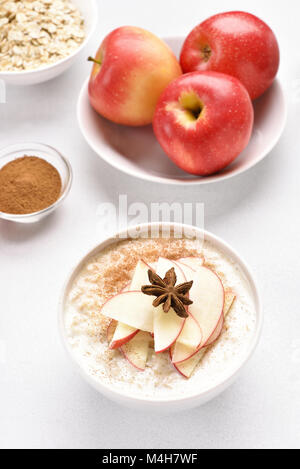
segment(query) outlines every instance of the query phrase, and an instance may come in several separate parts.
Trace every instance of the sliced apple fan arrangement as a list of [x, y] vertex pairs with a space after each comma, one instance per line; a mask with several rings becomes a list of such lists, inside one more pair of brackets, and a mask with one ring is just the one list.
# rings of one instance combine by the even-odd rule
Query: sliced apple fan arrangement
[[147, 264], [141, 260], [137, 263], [131, 283], [122, 291], [108, 300], [101, 309], [101, 314], [111, 319], [107, 332], [107, 336], [110, 349], [119, 349], [131, 364], [139, 370], [145, 371], [149, 348], [153, 346], [156, 353], [168, 352], [172, 363], [178, 372], [185, 377], [189, 378], [209, 347], [218, 339], [222, 332], [225, 318], [230, 310], [235, 298], [234, 292], [224, 288], [221, 279], [210, 269], [204, 266], [204, 259], [200, 257], [183, 258], [177, 261], [173, 261], [160, 257], [156, 266]]

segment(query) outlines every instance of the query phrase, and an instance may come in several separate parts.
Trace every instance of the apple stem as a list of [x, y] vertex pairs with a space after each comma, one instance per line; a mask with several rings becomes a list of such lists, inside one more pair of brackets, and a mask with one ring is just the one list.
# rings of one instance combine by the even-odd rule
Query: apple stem
[[202, 49], [202, 54], [204, 62], [208, 62], [208, 61], [210, 58], [212, 51], [209, 45], [205, 45]]
[[94, 59], [93, 57], [89, 56], [87, 60], [95, 63], [101, 66], [102, 64], [103, 63], [99, 60]]

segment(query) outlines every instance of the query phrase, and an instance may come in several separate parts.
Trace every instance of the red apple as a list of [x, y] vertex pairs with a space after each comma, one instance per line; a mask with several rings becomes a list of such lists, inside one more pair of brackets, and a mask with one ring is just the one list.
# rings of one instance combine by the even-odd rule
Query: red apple
[[220, 171], [232, 162], [243, 150], [247, 146], [252, 133], [254, 114], [253, 107], [248, 93], [240, 81], [233, 77], [215, 72], [196, 72], [181, 76], [168, 85], [159, 100], [156, 110], [153, 123], [154, 131], [159, 142], [166, 153], [174, 163], [187, 172], [192, 174], [206, 176]]
[[277, 73], [279, 66], [279, 47], [275, 35], [268, 25], [254, 15], [245, 12], [236, 11], [219, 14], [211, 17], [193, 29], [187, 38], [182, 48], [180, 61], [184, 73], [196, 71], [215, 71], [231, 75], [239, 79], [249, 92], [251, 100], [261, 96], [271, 85]]
[[89, 83], [89, 96], [91, 104], [96, 111], [106, 118], [116, 123], [133, 126], [141, 126], [151, 123], [157, 102], [161, 93], [170, 82], [182, 74], [181, 68], [176, 58], [169, 47], [160, 39], [151, 33], [140, 28], [125, 26], [112, 31], [103, 41], [94, 59], [89, 59], [95, 61]]

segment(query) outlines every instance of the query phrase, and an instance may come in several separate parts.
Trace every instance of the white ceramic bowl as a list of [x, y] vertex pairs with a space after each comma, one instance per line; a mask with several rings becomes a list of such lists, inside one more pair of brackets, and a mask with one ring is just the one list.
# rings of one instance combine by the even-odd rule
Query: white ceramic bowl
[[[176, 166], [166, 155], [160, 146], [155, 137], [151, 126], [136, 128], [121, 126], [112, 123], [97, 114], [90, 105], [88, 95], [88, 79], [84, 84], [78, 99], [77, 112], [80, 129], [87, 142], [94, 151], [109, 164], [129, 175], [153, 182], [172, 184], [197, 185], [220, 181], [242, 173], [255, 165], [268, 155], [278, 141], [284, 129], [287, 113], [284, 93], [278, 78], [269, 90], [259, 99], [254, 103], [255, 113], [254, 131], [249, 145], [237, 159], [228, 167], [217, 174], [207, 177], [199, 177], [187, 174]], [[178, 57], [184, 38], [167, 38], [166, 41]]]
[[34, 70], [22, 71], [0, 72], [0, 80], [3, 80], [6, 84], [21, 85], [31, 85], [47, 81], [59, 75], [68, 69], [75, 61], [79, 54], [89, 41], [97, 25], [98, 11], [97, 0], [71, 0], [78, 7], [84, 18], [85, 22], [86, 36], [82, 44], [69, 56], [52, 64]]
[[[160, 227], [164, 230], [169, 230], [170, 226], [182, 228], [184, 226], [184, 231], [187, 236], [192, 236], [199, 235], [211, 242], [234, 261], [238, 265], [248, 282], [256, 310], [256, 326], [249, 346], [246, 351], [241, 354], [238, 366], [232, 368], [226, 377], [216, 385], [203, 392], [197, 392], [196, 388], [192, 394], [187, 394], [182, 398], [161, 399], [153, 398], [139, 398], [128, 393], [128, 392], [115, 389], [113, 385], [108, 385], [95, 380], [80, 366], [76, 358], [68, 341], [67, 332], [65, 326], [65, 303], [69, 292], [75, 279], [88, 260], [109, 246], [115, 243], [117, 238], [126, 239], [127, 233], [126, 231], [112, 237], [102, 242], [85, 256], [73, 270], [67, 281], [63, 291], [59, 306], [59, 328], [64, 346], [74, 365], [88, 383], [98, 391], [110, 399], [119, 403], [138, 410], [151, 411], [157, 411], [163, 413], [176, 411], [180, 411], [199, 406], [209, 401], [225, 390], [238, 376], [253, 353], [257, 345], [260, 335], [262, 326], [263, 318], [259, 293], [252, 275], [248, 267], [238, 254], [227, 244], [219, 238], [210, 233], [191, 226], [168, 223], [154, 223], [150, 224], [139, 225], [140, 233], [148, 232], [149, 227]], [[130, 229], [136, 231], [134, 227]]]

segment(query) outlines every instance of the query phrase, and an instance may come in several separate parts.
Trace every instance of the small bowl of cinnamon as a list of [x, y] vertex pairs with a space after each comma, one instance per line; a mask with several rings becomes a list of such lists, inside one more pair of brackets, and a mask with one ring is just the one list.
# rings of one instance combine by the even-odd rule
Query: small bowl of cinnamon
[[32, 223], [37, 222], [48, 215], [61, 205], [68, 194], [70, 190], [72, 182], [72, 170], [69, 162], [61, 153], [52, 147], [41, 143], [30, 143], [20, 143], [8, 146], [0, 151], [0, 218], [21, 223]]

